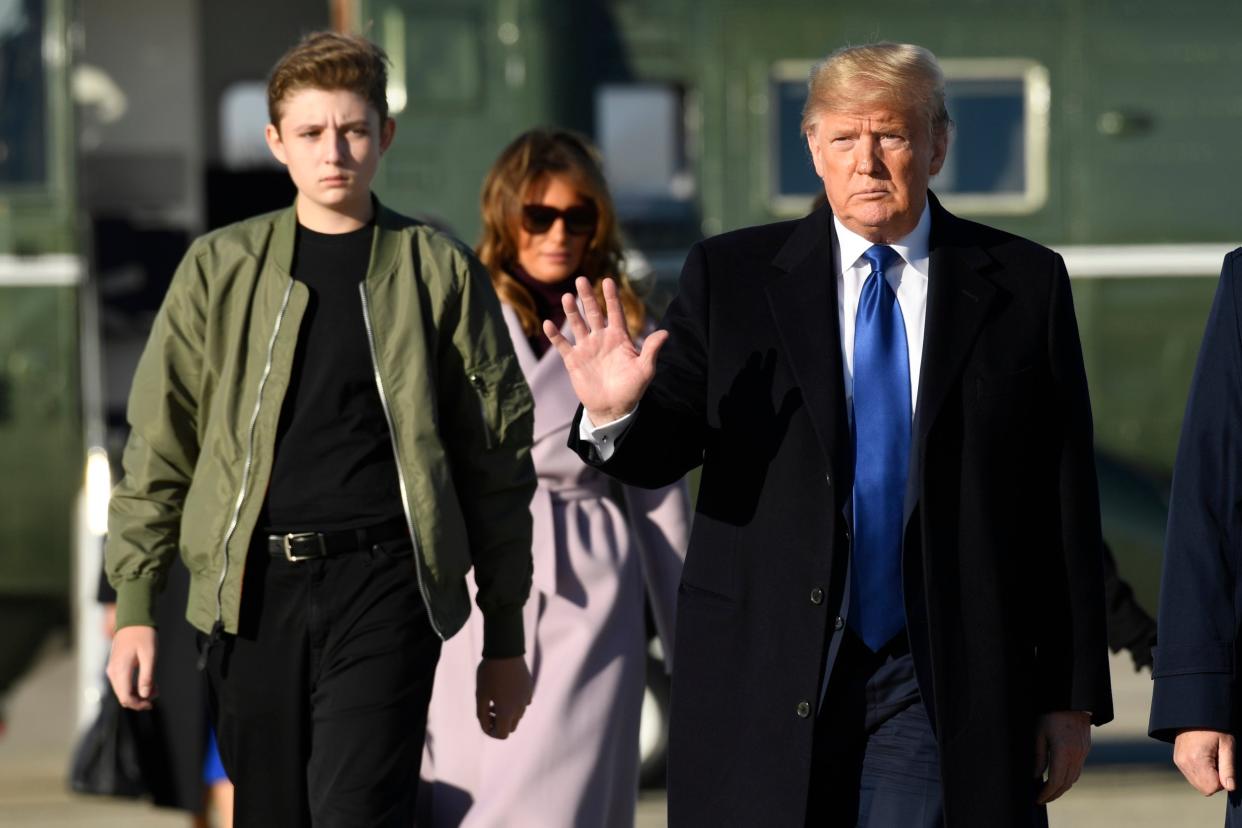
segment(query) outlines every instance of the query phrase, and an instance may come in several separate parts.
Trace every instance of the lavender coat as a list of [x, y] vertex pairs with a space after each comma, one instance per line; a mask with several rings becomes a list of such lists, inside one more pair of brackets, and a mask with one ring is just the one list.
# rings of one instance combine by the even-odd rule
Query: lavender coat
[[[526, 656], [534, 681], [534, 697], [516, 733], [503, 742], [484, 736], [475, 720], [475, 674], [482, 647], [482, 619], [476, 611], [462, 631], [444, 645], [430, 707], [423, 770], [425, 824], [436, 826], [633, 826], [638, 774], [638, 734], [645, 666], [644, 588], [649, 597], [668, 666], [671, 670], [676, 594], [689, 533], [690, 498], [684, 481], [658, 491], [624, 487], [586, 465], [565, 444], [578, 402], [560, 358], [552, 349], [537, 359], [511, 307], [502, 307], [517, 355], [536, 402], [533, 454], [539, 484], [532, 502], [534, 571], [532, 593], [525, 609]], [[623, 495], [624, 509], [614, 499], [614, 492]]]

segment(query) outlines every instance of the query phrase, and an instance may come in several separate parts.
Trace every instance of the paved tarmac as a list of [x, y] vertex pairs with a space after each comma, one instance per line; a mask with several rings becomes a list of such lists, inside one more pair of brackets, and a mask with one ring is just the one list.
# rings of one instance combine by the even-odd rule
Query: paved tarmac
[[[0, 828], [77, 828], [82, 825], [103, 828], [185, 828], [190, 821], [179, 813], [155, 810], [144, 803], [131, 803], [69, 794], [64, 781], [73, 734], [74, 658], [63, 644], [50, 650], [12, 696], [8, 709], [9, 730], [0, 741]], [[1135, 676], [1126, 657], [1113, 660], [1114, 690], [1119, 720], [1096, 733], [1091, 764], [1075, 789], [1049, 809], [1053, 828], [1174, 828], [1222, 825], [1224, 805], [1221, 795], [1207, 800], [1191, 790], [1167, 761], [1167, 750], [1145, 738], [1145, 720], [1151, 684], [1146, 673]], [[640, 801], [636, 828], [663, 828], [666, 824], [663, 792], [647, 792]]]

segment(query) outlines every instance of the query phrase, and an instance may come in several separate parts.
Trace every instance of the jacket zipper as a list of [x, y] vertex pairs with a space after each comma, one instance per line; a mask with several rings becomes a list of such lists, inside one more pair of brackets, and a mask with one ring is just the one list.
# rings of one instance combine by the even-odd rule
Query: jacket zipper
[[398, 448], [397, 435], [379, 365], [369, 310], [368, 296], [365, 281], [359, 284], [364, 322], [378, 393], [387, 423], [397, 470], [401, 499], [412, 544], [417, 582], [430, 625], [437, 636], [444, 640], [444, 635], [437, 624], [432, 612], [422, 573], [423, 562], [420, 545], [416, 535], [408, 498], [408, 490]]
[[294, 280], [290, 280], [285, 291], [268, 346], [265, 365], [258, 384], [257, 394], [248, 429], [247, 450], [243, 467], [242, 479], [235, 505], [223, 542], [223, 563], [217, 586], [217, 610], [216, 619], [205, 647], [201, 651], [198, 663], [200, 671], [205, 667], [210, 649], [220, 638], [223, 631], [222, 614], [222, 594], [229, 567], [229, 544], [239, 522], [248, 486], [253, 463], [254, 441], [258, 418], [260, 413], [264, 389], [272, 368], [274, 349], [292, 292]]

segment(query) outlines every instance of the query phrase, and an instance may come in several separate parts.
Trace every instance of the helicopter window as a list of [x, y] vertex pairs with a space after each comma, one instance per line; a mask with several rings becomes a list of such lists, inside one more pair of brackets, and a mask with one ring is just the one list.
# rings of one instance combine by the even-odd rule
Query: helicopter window
[[261, 81], [241, 81], [231, 85], [222, 93], [219, 110], [221, 160], [225, 168], [232, 170], [268, 167], [277, 168], [281, 166], [268, 149], [263, 130], [269, 121], [266, 83]]
[[[930, 185], [948, 208], [964, 214], [1022, 214], [1037, 211], [1046, 201], [1049, 91], [1047, 70], [1035, 62], [1022, 59], [948, 59], [940, 61], [946, 77], [946, 105], [954, 126], [945, 165]], [[772, 76], [773, 115], [770, 198], [776, 213], [801, 214], [823, 187], [814, 170], [800, 127], [811, 62], [789, 61], [776, 64]]]
[[597, 138], [604, 161], [605, 170], [619, 210], [650, 208], [653, 202], [686, 202], [694, 197], [695, 187], [686, 149], [685, 111], [683, 90], [671, 84], [644, 83], [640, 84], [610, 84], [602, 86], [596, 93], [596, 118]]
[[35, 0], [0, 0], [0, 101], [4, 102], [0, 110], [0, 184], [38, 184], [47, 177], [47, 92], [44, 75], [43, 40], [43, 4]]

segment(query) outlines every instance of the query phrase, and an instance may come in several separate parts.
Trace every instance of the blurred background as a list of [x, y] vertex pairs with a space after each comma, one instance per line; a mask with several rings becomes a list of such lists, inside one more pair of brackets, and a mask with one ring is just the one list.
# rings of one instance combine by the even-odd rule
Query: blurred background
[[[955, 131], [946, 168], [931, 184], [949, 210], [1047, 243], [1064, 254], [1071, 276], [1094, 406], [1105, 535], [1135, 602], [1155, 615], [1169, 473], [1194, 360], [1223, 254], [1242, 242], [1236, 187], [1241, 178], [1242, 5], [1233, 0], [890, 0], [886, 4], [720, 0], [0, 0], [0, 625], [0, 825], [175, 825], [186, 817], [133, 802], [70, 794], [66, 782], [73, 745], [98, 711], [107, 641], [97, 591], [107, 495], [125, 437], [124, 407], [135, 362], [174, 268], [194, 235], [292, 201], [293, 188], [264, 146], [266, 72], [281, 53], [307, 31], [331, 27], [363, 32], [385, 47], [393, 63], [388, 98], [399, 131], [375, 184], [381, 197], [396, 210], [443, 224], [470, 243], [478, 231], [478, 192], [486, 168], [512, 136], [539, 123], [577, 128], [600, 146], [629, 245], [629, 265], [658, 309], [668, 298], [691, 242], [735, 227], [803, 216], [820, 187], [798, 128], [810, 64], [838, 45], [882, 39], [920, 43], [942, 59]], [[1172, 769], [1167, 748], [1144, 738], [1150, 681], [1124, 649], [1113, 661], [1119, 721], [1098, 731], [1090, 766], [1077, 790], [1052, 810], [1056, 825], [1217, 825], [1224, 804], [1196, 796]], [[642, 825], [662, 825], [662, 723], [666, 689], [655, 666], [645, 709]]]

